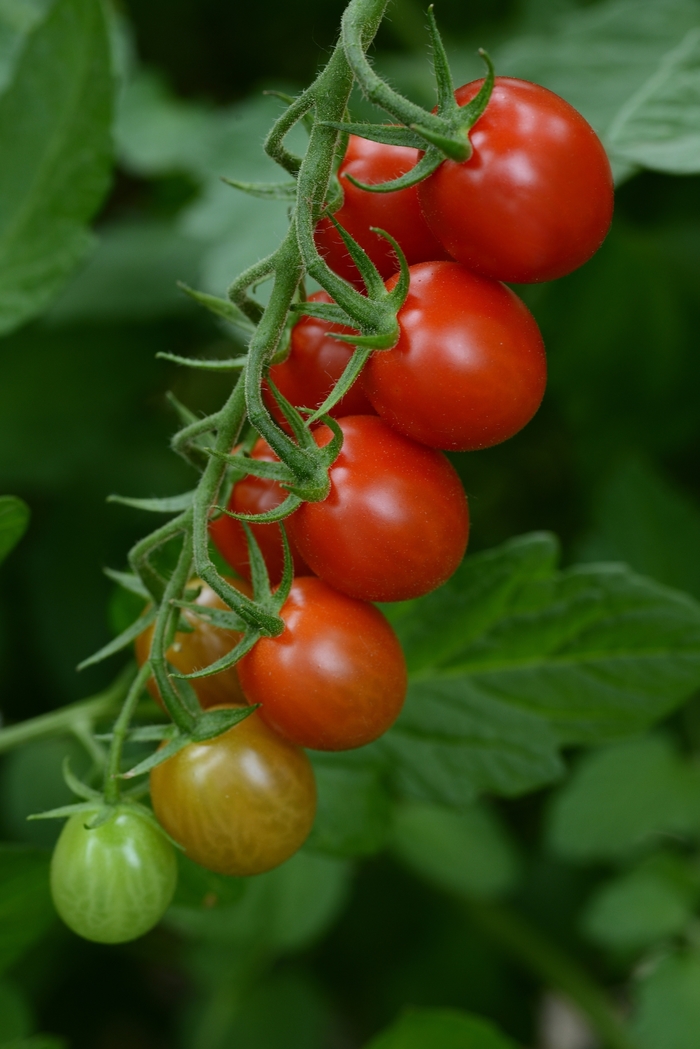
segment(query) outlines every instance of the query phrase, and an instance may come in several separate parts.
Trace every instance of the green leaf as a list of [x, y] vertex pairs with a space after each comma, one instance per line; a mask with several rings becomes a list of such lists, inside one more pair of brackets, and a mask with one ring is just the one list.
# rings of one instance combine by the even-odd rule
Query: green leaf
[[10, 84], [17, 64], [29, 37], [46, 15], [54, 0], [11, 0], [0, 5], [0, 94]]
[[700, 544], [700, 507], [676, 489], [650, 466], [636, 459], [629, 459], [619, 465], [605, 484], [598, 501], [594, 529], [578, 552], [586, 561], [619, 560], [627, 562], [634, 570], [642, 572], [669, 586], [676, 586], [700, 598], [700, 560], [696, 557]]
[[660, 833], [688, 833], [700, 827], [700, 772], [682, 762], [667, 739], [663, 737], [650, 737], [620, 744], [594, 752], [582, 760], [569, 781], [554, 799], [550, 813], [548, 836], [551, 848], [564, 858], [580, 861], [617, 858], [653, 844]]
[[124, 590], [145, 600], [150, 600], [150, 594], [137, 575], [106, 568], [103, 570], [104, 574]]
[[700, 1027], [700, 958], [695, 954], [690, 953], [667, 957], [662, 960], [652, 972], [640, 981], [635, 997], [636, 1003], [632, 1024], [633, 1035], [637, 1039], [641, 1049], [696, 1049]]
[[84, 257], [94, 242], [86, 227], [108, 187], [111, 151], [110, 132], [113, 89], [109, 43], [102, 5], [90, 0], [56, 0], [49, 14], [28, 38], [14, 71], [14, 78], [0, 98], [0, 198], [4, 203], [0, 224], [0, 332], [9, 331], [46, 307], [77, 263]]
[[222, 943], [249, 944], [279, 952], [298, 950], [319, 937], [334, 920], [345, 903], [349, 886], [349, 866], [341, 860], [302, 850], [280, 867], [250, 880], [242, 899], [234, 905], [197, 913], [191, 909], [172, 906], [166, 918], [172, 926], [184, 934]]
[[675, 48], [663, 56], [652, 76], [622, 107], [608, 131], [607, 142], [616, 156], [636, 165], [673, 174], [687, 174], [700, 172], [700, 28], [695, 28], [688, 31]]
[[467, 558], [452, 580], [436, 593], [389, 613], [405, 648], [412, 673], [405, 709], [394, 727], [372, 749], [392, 764], [396, 786], [403, 794], [447, 805], [466, 805], [480, 790], [514, 795], [558, 778], [562, 770], [559, 748], [572, 743], [594, 743], [634, 734], [668, 713], [700, 685], [700, 607], [691, 599], [635, 575], [620, 565], [585, 566], [554, 572], [552, 540], [537, 534], [512, 541], [497, 550]]
[[192, 305], [177, 287], [177, 280], [197, 282], [199, 264], [206, 247], [200, 240], [180, 233], [174, 220], [144, 218], [139, 221], [125, 219], [101, 226], [99, 242], [87, 262], [70, 280], [47, 314], [45, 320], [56, 325], [66, 324], [146, 321], [194, 311]]
[[546, 533], [534, 533], [516, 538], [497, 548], [469, 557], [447, 583], [436, 591], [418, 600], [383, 607], [398, 633], [406, 654], [409, 671], [413, 674], [440, 664], [494, 626], [510, 610], [528, 584], [551, 577], [558, 559], [559, 549], [556, 537]]
[[[494, 60], [499, 74], [520, 77], [542, 84], [563, 97], [578, 109], [604, 139], [611, 151], [616, 174], [626, 176], [639, 162], [647, 163], [641, 147], [658, 135], [659, 129], [636, 127], [641, 136], [636, 141], [635, 161], [630, 161], [625, 147], [617, 155], [615, 139], [607, 143], [607, 133], [638, 92], [644, 93], [668, 60], [666, 56], [677, 49], [687, 33], [698, 26], [698, 5], [692, 0], [609, 0], [582, 9], [574, 7], [564, 11], [542, 32], [513, 39], [495, 51]], [[676, 116], [668, 133], [676, 133], [679, 123]], [[673, 94], [676, 85], [669, 85]]]
[[[299, 970], [277, 971], [265, 976], [246, 987], [241, 999], [230, 991], [236, 984], [236, 973], [231, 973], [232, 963], [220, 947], [217, 952], [210, 950], [198, 952], [200, 983], [209, 997], [211, 1012], [205, 1009], [200, 1025], [189, 1045], [206, 1045], [210, 1028], [209, 1017], [216, 1007], [218, 1045], [227, 1049], [324, 1049], [332, 1045], [333, 1015], [330, 1006], [321, 990], [306, 972]], [[228, 1023], [222, 1015], [221, 1001], [225, 1001], [228, 1008]]]
[[365, 1049], [515, 1049], [515, 1044], [499, 1032], [490, 1022], [479, 1017], [455, 1010], [443, 1009], [424, 1009], [406, 1012], [389, 1028], [371, 1040]]
[[582, 930], [595, 942], [615, 950], [638, 950], [682, 931], [692, 915], [697, 896], [697, 886], [691, 887], [657, 865], [645, 865], [602, 886], [588, 903], [582, 919]]
[[311, 757], [317, 782], [318, 800], [316, 819], [308, 843], [308, 847], [339, 856], [357, 856], [373, 854], [381, 849], [388, 833], [390, 814], [389, 799], [381, 781], [380, 768], [362, 764], [360, 758], [354, 760], [350, 755], [343, 757], [312, 752]]
[[517, 877], [517, 859], [507, 833], [493, 814], [483, 807], [472, 806], [460, 812], [420, 803], [408, 803], [397, 807], [391, 838], [392, 847], [401, 860], [423, 877], [444, 890], [471, 898], [495, 897], [511, 889]]
[[151, 606], [115, 638], [97, 652], [80, 663], [78, 669], [84, 669], [97, 663], [126, 648], [155, 621], [157, 614], [156, 606]]
[[29, 523], [30, 512], [28, 507], [21, 499], [11, 496], [0, 496], [0, 564], [4, 560], [23, 535]]
[[192, 731], [192, 737], [194, 741], [201, 742], [211, 739], [227, 731], [255, 712], [258, 706], [249, 706], [236, 709], [207, 710], [199, 716]]
[[7, 970], [35, 942], [42, 937], [54, 920], [54, 913], [49, 891], [49, 854], [26, 847], [0, 844], [0, 972]]
[[116, 503], [148, 512], [161, 513], [179, 513], [189, 508], [193, 500], [194, 492], [189, 491], [172, 497], [156, 498], [136, 498], [114, 495], [108, 496], [108, 502]]

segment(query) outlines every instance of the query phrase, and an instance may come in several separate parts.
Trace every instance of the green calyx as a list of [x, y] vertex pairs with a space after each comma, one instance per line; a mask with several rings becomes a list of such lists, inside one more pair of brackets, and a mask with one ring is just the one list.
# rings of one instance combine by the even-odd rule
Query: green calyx
[[487, 106], [493, 88], [495, 75], [490, 56], [481, 48], [479, 52], [488, 68], [484, 83], [474, 99], [462, 107], [455, 101], [453, 80], [443, 42], [436, 23], [432, 6], [428, 9], [429, 25], [438, 98], [437, 112], [432, 113], [406, 100], [381, 79], [372, 68], [362, 46], [362, 23], [354, 17], [350, 5], [343, 19], [343, 45], [351, 68], [367, 97], [391, 115], [401, 126], [348, 124], [349, 133], [390, 145], [408, 145], [425, 150], [424, 154], [413, 169], [403, 176], [379, 185], [364, 184], [348, 175], [348, 180], [365, 191], [377, 193], [395, 192], [417, 184], [430, 175], [445, 158], [460, 163], [469, 160], [473, 152], [469, 134]]

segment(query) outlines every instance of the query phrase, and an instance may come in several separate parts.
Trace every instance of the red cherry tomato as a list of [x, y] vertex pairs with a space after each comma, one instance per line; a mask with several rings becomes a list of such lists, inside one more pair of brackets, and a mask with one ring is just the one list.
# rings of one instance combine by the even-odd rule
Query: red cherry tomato
[[[441, 453], [410, 440], [374, 416], [347, 416], [338, 421], [344, 437], [343, 449], [330, 470], [331, 492], [323, 502], [303, 503], [288, 520], [288, 529], [304, 559], [318, 575], [343, 593], [369, 601], [393, 601], [416, 597], [429, 592], [447, 580], [459, 564], [466, 548], [469, 526], [467, 500], [455, 470]], [[314, 435], [320, 447], [331, 440], [330, 429], [321, 425]]]
[[[448, 258], [447, 254], [428, 227], [419, 207], [416, 187], [389, 193], [374, 193], [357, 188], [346, 178], [348, 174], [366, 185], [383, 183], [404, 174], [415, 166], [420, 156], [418, 149], [380, 144], [351, 135], [345, 156], [339, 170], [339, 177], [344, 193], [344, 203], [334, 216], [368, 254], [383, 277], [387, 278], [398, 270], [397, 259], [390, 245], [385, 239], [370, 231], [370, 227], [378, 227], [391, 234], [399, 243], [410, 264], [433, 259]], [[323, 218], [316, 229], [316, 246], [334, 271], [350, 282], [362, 285], [360, 275], [336, 229], [328, 218]]]
[[165, 762], [153, 769], [150, 775], [150, 791], [154, 810], [159, 822], [171, 837], [183, 847], [187, 856], [208, 869], [227, 875], [246, 876], [264, 872], [284, 862], [303, 844], [313, 824], [316, 806], [315, 775], [304, 752], [272, 732], [255, 712], [221, 735], [201, 743], [191, 743]]
[[406, 695], [407, 675], [403, 652], [394, 631], [380, 611], [372, 605], [340, 593], [318, 578], [309, 577], [295, 580], [289, 596], [280, 613], [286, 628], [278, 637], [261, 639], [237, 666], [248, 702], [261, 704], [259, 715], [279, 734], [301, 746], [330, 751], [351, 749], [369, 743], [383, 734], [397, 718]]
[[[277, 482], [248, 475], [235, 485], [228, 504], [228, 510], [238, 513], [256, 514], [271, 510], [283, 502], [287, 494]], [[210, 522], [209, 529], [212, 540], [225, 560], [245, 579], [250, 580], [249, 553], [244, 529], [240, 522], [221, 513], [218, 518]], [[279, 523], [253, 524], [251, 528], [265, 561], [272, 586], [280, 581], [283, 569], [283, 547]], [[251, 458], [269, 462], [280, 461], [263, 438], [258, 438], [251, 452]], [[295, 575], [309, 574], [309, 569], [290, 540]]]
[[[613, 184], [610, 165], [602, 144], [586, 120], [563, 99], [539, 85], [509, 77], [497, 77], [491, 99], [469, 136], [474, 150], [470, 160], [461, 163], [446, 160], [418, 188], [420, 203], [430, 228], [453, 257], [480, 274], [509, 282], [541, 282], [561, 277], [585, 263], [599, 248], [610, 226], [613, 208]], [[474, 97], [484, 81], [479, 80], [460, 87], [454, 95], [462, 106]]]
[[[295, 406], [315, 409], [321, 405], [341, 375], [354, 350], [352, 345], [331, 338], [329, 332], [351, 333], [352, 329], [307, 316], [302, 316], [292, 329], [289, 355], [286, 360], [270, 369], [270, 378], [286, 399]], [[335, 417], [352, 414], [374, 414], [374, 411], [357, 381], [329, 414]], [[265, 391], [266, 404], [278, 422], [283, 422], [283, 416], [270, 392]], [[310, 295], [310, 301], [329, 303], [333, 301], [324, 290]]]
[[[535, 320], [520, 299], [503, 284], [474, 274], [455, 262], [429, 262], [412, 267], [408, 297], [399, 312], [400, 338], [395, 348], [373, 354], [362, 373], [363, 387], [382, 418], [398, 431], [428, 446], [452, 450], [473, 450], [493, 446], [516, 434], [532, 417], [541, 403], [546, 383], [546, 360], [543, 342]], [[398, 278], [391, 278], [387, 285], [390, 289]]]
[[[186, 610], [184, 617], [192, 628], [192, 632], [178, 632], [166, 654], [168, 661], [180, 672], [186, 674], [206, 667], [225, 655], [240, 641], [242, 634], [235, 631], [218, 628]], [[215, 705], [240, 703], [244, 699], [235, 666], [214, 675], [191, 681], [203, 708], [207, 709]], [[227, 606], [215, 592], [197, 577], [188, 582], [188, 589], [202, 588], [194, 603], [200, 606], [226, 610]], [[155, 626], [151, 625], [135, 639], [135, 653], [138, 665], [142, 666], [149, 656]], [[164, 706], [155, 680], [151, 677], [147, 686], [149, 691], [158, 704]], [[239, 580], [229, 579], [230, 584], [250, 597], [251, 590], [247, 583]]]

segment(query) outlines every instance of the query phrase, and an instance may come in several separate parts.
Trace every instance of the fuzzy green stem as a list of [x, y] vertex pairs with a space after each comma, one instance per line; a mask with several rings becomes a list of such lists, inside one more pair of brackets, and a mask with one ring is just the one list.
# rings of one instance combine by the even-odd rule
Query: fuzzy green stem
[[608, 1049], [640, 1049], [617, 1016], [606, 994], [579, 965], [520, 915], [501, 905], [483, 902], [468, 904], [468, 912], [471, 920], [517, 960], [550, 986], [564, 993], [584, 1012]]
[[209, 556], [208, 535], [209, 512], [216, 500], [226, 469], [226, 455], [230, 452], [238, 437], [245, 418], [245, 370], [238, 380], [226, 404], [219, 414], [219, 425], [214, 450], [217, 454], [210, 457], [197, 489], [192, 508], [192, 535], [195, 569], [199, 577], [205, 582], [233, 609], [237, 612], [247, 625], [270, 636], [276, 636], [284, 628], [280, 619], [269, 614], [230, 585], [217, 571]]
[[104, 793], [105, 801], [110, 804], [115, 804], [119, 801], [120, 791], [120, 784], [119, 777], [123, 747], [128, 729], [140, 697], [151, 675], [150, 662], [146, 661], [132, 682], [119, 715], [114, 725], [104, 783]]
[[0, 729], [0, 753], [37, 740], [73, 733], [78, 734], [87, 726], [91, 726], [97, 721], [112, 716], [124, 699], [135, 676], [135, 668], [132, 664], [123, 671], [107, 689], [96, 695], [43, 715]]
[[172, 602], [180, 599], [185, 589], [190, 573], [192, 560], [191, 537], [189, 528], [185, 531], [181, 550], [177, 565], [165, 589], [156, 620], [151, 644], [150, 663], [162, 700], [173, 722], [181, 732], [186, 733], [191, 730], [195, 722], [194, 716], [188, 711], [171, 683], [167, 668], [166, 651], [170, 644], [173, 625], [179, 617], [179, 610]]
[[301, 166], [302, 160], [287, 150], [283, 143], [284, 138], [294, 125], [305, 116], [314, 105], [314, 96], [311, 90], [307, 90], [290, 104], [288, 108], [276, 122], [265, 140], [264, 147], [267, 154], [276, 162], [294, 176], [296, 176]]
[[[347, 60], [364, 93], [370, 101], [382, 108], [398, 121], [407, 126], [418, 123], [435, 131], [444, 133], [450, 129], [441, 118], [433, 114], [429, 114], [421, 107], [404, 98], [385, 83], [372, 68], [365, 53], [376, 32], [374, 21], [376, 8], [380, 5], [380, 0], [375, 0], [374, 4], [353, 2], [348, 5], [342, 18], [342, 41]], [[386, 4], [385, 0], [381, 4], [380, 21]]]
[[167, 583], [151, 565], [149, 559], [152, 553], [182, 532], [189, 514], [185, 512], [154, 531], [135, 544], [128, 554], [128, 558], [131, 568], [141, 579], [156, 603], [161, 602]]

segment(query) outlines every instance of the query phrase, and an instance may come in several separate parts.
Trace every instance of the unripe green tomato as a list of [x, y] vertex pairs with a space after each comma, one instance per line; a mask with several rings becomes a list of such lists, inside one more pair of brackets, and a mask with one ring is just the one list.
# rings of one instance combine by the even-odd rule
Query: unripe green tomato
[[65, 825], [54, 850], [51, 865], [51, 891], [58, 914], [72, 930], [86, 939], [102, 943], [119, 943], [135, 939], [147, 932], [161, 919], [173, 896], [177, 878], [177, 862], [172, 844], [150, 819], [132, 806], [117, 806], [109, 820], [94, 829], [86, 829], [86, 825], [100, 809], [74, 814]]

